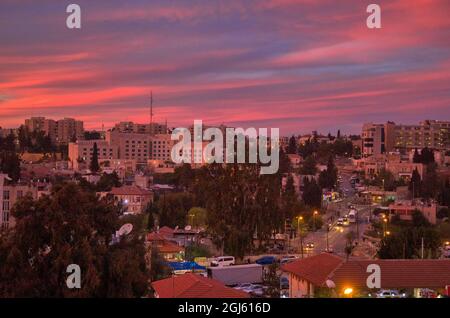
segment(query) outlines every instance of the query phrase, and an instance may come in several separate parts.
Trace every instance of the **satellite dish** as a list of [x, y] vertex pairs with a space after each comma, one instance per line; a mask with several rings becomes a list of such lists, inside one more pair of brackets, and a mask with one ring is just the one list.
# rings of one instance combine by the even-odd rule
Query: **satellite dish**
[[326, 280], [326, 284], [328, 288], [332, 289], [336, 287], [335, 283], [331, 280]]
[[127, 223], [123, 225], [119, 230], [117, 234], [120, 236], [127, 235], [132, 231], [133, 227], [133, 225], [129, 223]]
[[188, 225], [184, 228], [186, 231], [189, 231], [193, 228], [189, 225]]

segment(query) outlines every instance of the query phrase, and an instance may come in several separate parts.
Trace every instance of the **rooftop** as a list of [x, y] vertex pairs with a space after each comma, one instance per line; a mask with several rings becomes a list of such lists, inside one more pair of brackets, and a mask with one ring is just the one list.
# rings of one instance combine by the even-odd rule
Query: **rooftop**
[[247, 293], [227, 287], [222, 283], [216, 280], [190, 273], [157, 281], [156, 281], [151, 284], [158, 298], [250, 298]]

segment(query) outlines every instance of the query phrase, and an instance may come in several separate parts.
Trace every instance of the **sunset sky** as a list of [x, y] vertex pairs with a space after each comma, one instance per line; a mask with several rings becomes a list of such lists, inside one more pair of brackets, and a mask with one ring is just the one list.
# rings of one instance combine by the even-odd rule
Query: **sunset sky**
[[[226, 124], [234, 126], [279, 127], [283, 134], [306, 133], [312, 130], [335, 133], [338, 128], [347, 133], [359, 133], [363, 122], [384, 122], [388, 120], [405, 123], [414, 123], [424, 119], [450, 119], [450, 0], [220, 0], [119, 0], [0, 0], [0, 127], [17, 127], [27, 117], [40, 115], [53, 118], [74, 117], [85, 121], [85, 128], [111, 127], [115, 122], [129, 120], [143, 123], [149, 120], [149, 94], [153, 91], [155, 102], [155, 122], [168, 120], [169, 126], [191, 125], [194, 119], [201, 119], [208, 124]], [[366, 28], [366, 6], [375, 2], [382, 7], [382, 30], [373, 30]], [[66, 29], [66, 5], [76, 3], [82, 7], [82, 30]]]

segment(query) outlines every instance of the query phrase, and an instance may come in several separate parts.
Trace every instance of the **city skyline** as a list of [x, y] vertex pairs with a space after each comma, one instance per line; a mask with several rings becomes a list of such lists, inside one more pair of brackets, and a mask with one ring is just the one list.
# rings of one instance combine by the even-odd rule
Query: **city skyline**
[[362, 123], [394, 121], [408, 124], [427, 119], [450, 120], [449, 21], [446, 16], [450, 5], [447, 1], [378, 1], [382, 9], [382, 30], [368, 30], [365, 24], [367, 2], [351, 1], [337, 5], [331, 1], [301, 1], [279, 0], [242, 2], [199, 1], [194, 3], [151, 1], [77, 1], [82, 10], [82, 30], [68, 30], [65, 26], [65, 3], [47, 0], [38, 3], [2, 1], [0, 15], [3, 22], [0, 38], [3, 50], [0, 54], [0, 107], [1, 127], [14, 128], [33, 115], [54, 118], [72, 117], [84, 121], [87, 130], [111, 126], [120, 121], [149, 122], [150, 90], [155, 96], [155, 122], [168, 122], [170, 127], [189, 125], [197, 118], [212, 125], [279, 127], [282, 135], [306, 133], [316, 130], [322, 133], [360, 133]]

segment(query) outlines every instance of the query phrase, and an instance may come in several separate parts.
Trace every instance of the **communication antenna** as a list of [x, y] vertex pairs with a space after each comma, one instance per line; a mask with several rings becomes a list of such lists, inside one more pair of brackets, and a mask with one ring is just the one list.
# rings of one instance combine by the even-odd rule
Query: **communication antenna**
[[150, 133], [152, 133], [153, 129], [153, 95], [151, 90], [150, 103]]

